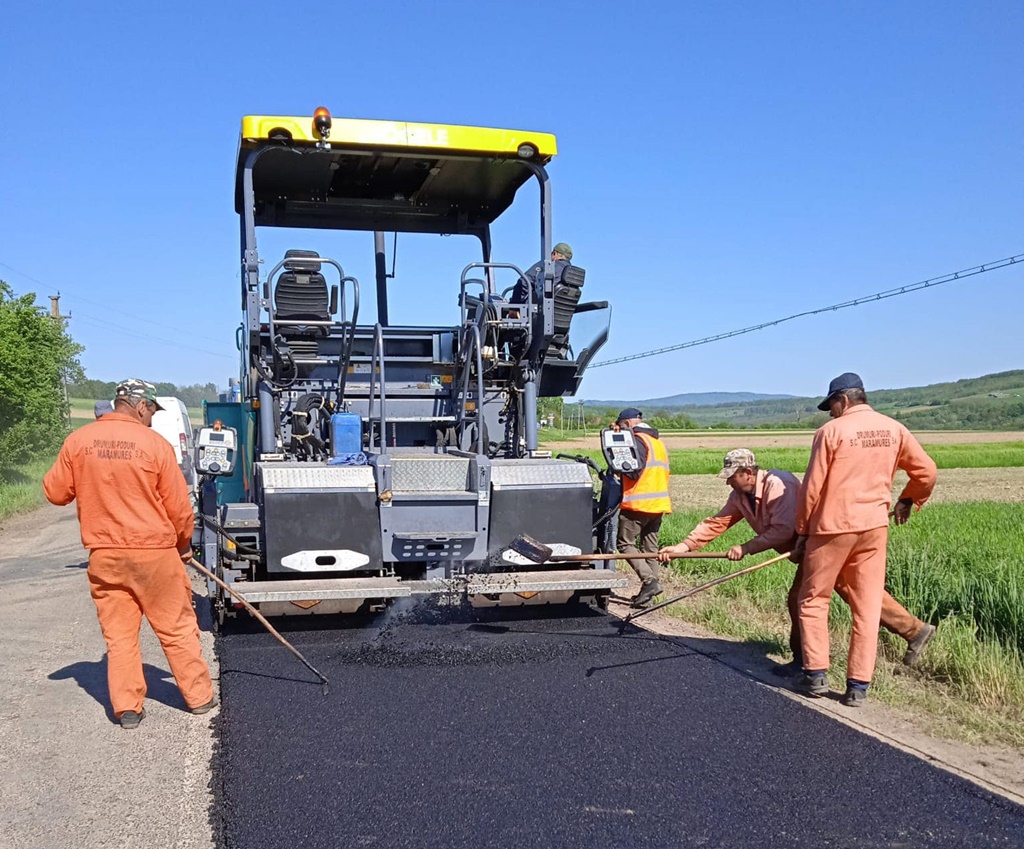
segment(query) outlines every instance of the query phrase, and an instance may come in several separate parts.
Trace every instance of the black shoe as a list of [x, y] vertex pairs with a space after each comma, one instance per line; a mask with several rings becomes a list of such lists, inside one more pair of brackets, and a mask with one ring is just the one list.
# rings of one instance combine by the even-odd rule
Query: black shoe
[[921, 631], [913, 640], [908, 643], [908, 648], [902, 660], [903, 664], [909, 667], [915, 667], [920, 659], [924, 649], [934, 636], [938, 627], [925, 623]]
[[829, 692], [826, 676], [824, 672], [816, 672], [812, 673], [802, 672], [800, 676], [796, 679], [793, 686], [796, 691], [812, 698], [818, 698], [825, 695]]
[[781, 664], [774, 664], [770, 671], [773, 675], [787, 678], [791, 678], [802, 672], [800, 664], [796, 660]]
[[144, 708], [139, 712], [131, 711], [126, 711], [122, 713], [119, 719], [122, 728], [128, 730], [136, 729], [147, 714]]
[[862, 707], [866, 700], [867, 696], [867, 689], [855, 688], [851, 686], [847, 686], [845, 693], [840, 699], [842, 704], [849, 707]]
[[643, 584], [638, 594], [633, 600], [634, 606], [643, 606], [647, 604], [663, 592], [662, 585], [656, 580], [651, 580]]
[[210, 701], [202, 705], [193, 708], [189, 708], [190, 713], [197, 715], [201, 715], [207, 713], [219, 704], [215, 696]]

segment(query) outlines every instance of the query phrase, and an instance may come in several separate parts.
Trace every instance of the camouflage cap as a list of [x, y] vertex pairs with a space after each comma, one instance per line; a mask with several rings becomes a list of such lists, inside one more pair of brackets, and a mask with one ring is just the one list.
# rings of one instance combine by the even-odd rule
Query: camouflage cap
[[554, 246], [552, 250], [564, 256], [568, 260], [572, 260], [573, 252], [571, 248], [567, 243], [559, 242]]
[[747, 468], [756, 468], [757, 464], [754, 454], [750, 450], [741, 448], [733, 450], [727, 453], [724, 458], [723, 469], [719, 472], [718, 477], [723, 478], [729, 478], [740, 469]]
[[137, 402], [143, 400], [155, 403], [157, 411], [164, 409], [157, 400], [156, 387], [152, 384], [140, 379], [126, 379], [118, 384], [115, 391], [115, 400], [120, 399]]

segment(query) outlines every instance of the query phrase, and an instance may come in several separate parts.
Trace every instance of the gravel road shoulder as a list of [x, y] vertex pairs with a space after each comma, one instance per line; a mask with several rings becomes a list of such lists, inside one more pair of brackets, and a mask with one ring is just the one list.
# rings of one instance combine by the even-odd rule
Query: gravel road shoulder
[[[210, 799], [209, 785], [215, 711], [202, 717], [187, 713], [155, 636], [146, 624], [142, 631], [142, 651], [149, 691], [146, 706], [147, 715], [138, 729], [126, 732], [114, 723], [107, 696], [105, 648], [85, 577], [87, 553], [81, 546], [75, 508], [45, 508], [5, 520], [0, 528], [0, 637], [5, 648], [0, 670], [0, 820], [0, 849], [50, 849], [56, 845], [84, 849], [173, 847], [177, 849], [208, 849], [214, 845], [209, 821]], [[217, 680], [212, 635], [207, 628], [202, 634], [204, 653]], [[194, 590], [203, 595], [201, 583], [194, 581]]]

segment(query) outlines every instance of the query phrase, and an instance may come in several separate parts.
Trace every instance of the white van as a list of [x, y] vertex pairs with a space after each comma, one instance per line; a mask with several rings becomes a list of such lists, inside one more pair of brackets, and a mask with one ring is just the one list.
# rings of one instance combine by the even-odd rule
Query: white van
[[188, 485], [191, 497], [195, 498], [197, 480], [193, 463], [193, 431], [186, 406], [180, 399], [172, 396], [159, 396], [155, 399], [163, 409], [155, 412], [152, 421], [152, 428], [167, 440], [174, 450], [176, 460]]

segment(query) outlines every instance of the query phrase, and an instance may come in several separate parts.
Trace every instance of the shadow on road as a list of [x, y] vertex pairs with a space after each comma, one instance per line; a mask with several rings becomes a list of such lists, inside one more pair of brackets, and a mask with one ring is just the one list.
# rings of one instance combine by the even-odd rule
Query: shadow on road
[[[72, 679], [82, 689], [102, 706], [111, 722], [116, 722], [110, 702], [107, 684], [107, 658], [105, 654], [99, 661], [79, 661], [55, 671], [47, 677], [51, 680], [63, 680]], [[185, 711], [186, 706], [170, 672], [148, 664], [142, 664], [147, 687], [147, 699], [151, 699]]]

